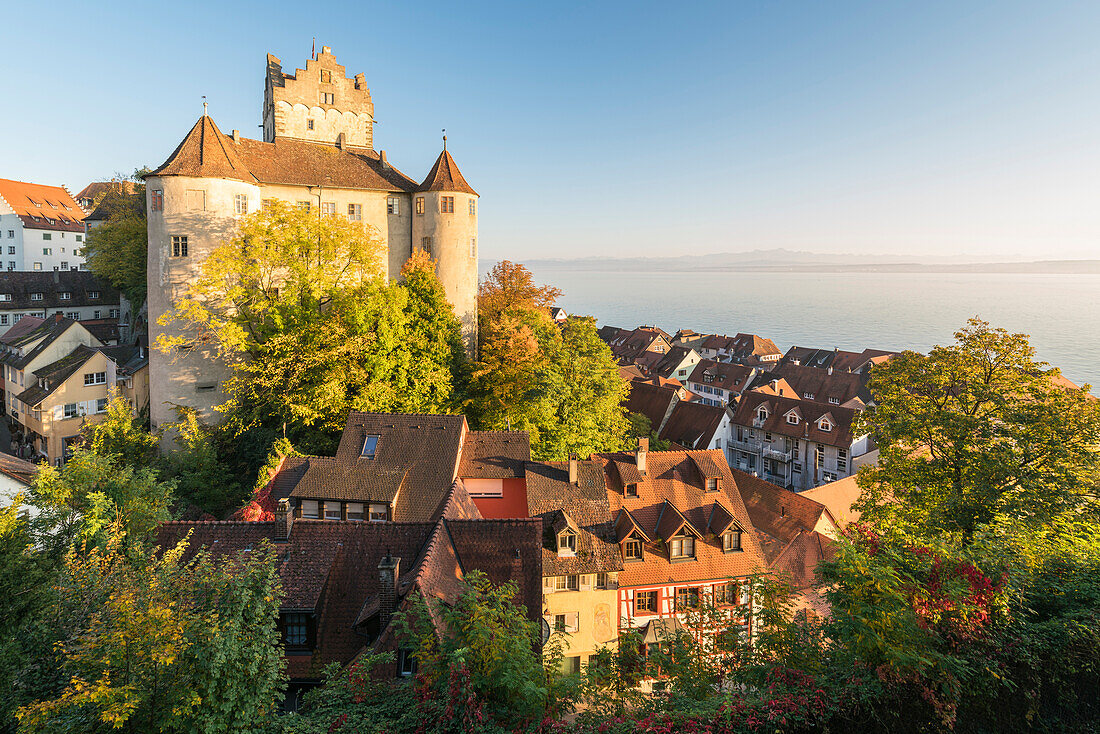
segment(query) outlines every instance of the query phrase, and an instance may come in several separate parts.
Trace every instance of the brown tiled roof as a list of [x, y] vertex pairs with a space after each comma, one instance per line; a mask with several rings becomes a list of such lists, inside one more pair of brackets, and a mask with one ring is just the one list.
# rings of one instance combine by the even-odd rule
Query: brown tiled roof
[[640, 381], [630, 383], [630, 392], [623, 404], [627, 411], [644, 415], [649, 418], [653, 430], [659, 431], [670, 406], [676, 398], [678, 388], [672, 387], [659, 386]]
[[[770, 395], [752, 390], [743, 393], [736, 408], [732, 423], [746, 427], [756, 427], [768, 432], [823, 444], [847, 448], [852, 442], [851, 425], [858, 411], [848, 408], [805, 400]], [[761, 426], [754, 426], [758, 408], [765, 403], [768, 408], [768, 417]], [[802, 417], [796, 425], [786, 423], [785, 414], [792, 409], [797, 409]], [[829, 431], [819, 430], [818, 423], [823, 416], [832, 416], [833, 429]]]
[[829, 370], [791, 363], [783, 363], [758, 376], [753, 384], [762, 384], [774, 379], [784, 379], [795, 392], [794, 397], [824, 403], [829, 403], [830, 398], [838, 400], [836, 404], [843, 404], [854, 398], [864, 396], [867, 376], [846, 371], [834, 370], [830, 375]]
[[[295, 457], [286, 461], [274, 479], [273, 497], [277, 499], [290, 496], [317, 499], [393, 502], [393, 518], [402, 521], [425, 521], [438, 519], [456, 478], [465, 423], [464, 416], [372, 413], [352, 412], [349, 416], [335, 457]], [[378, 435], [373, 459], [360, 456], [367, 435]]]
[[[624, 563], [619, 585], [628, 586], [675, 582], [701, 581], [743, 576], [765, 568], [765, 562], [748, 513], [738, 491], [735, 480], [718, 449], [704, 452], [686, 451], [649, 452], [647, 456], [647, 474], [639, 484], [637, 497], [626, 496], [622, 485], [611, 466], [613, 461], [628, 461], [631, 455], [623, 453], [600, 455], [605, 467], [604, 474], [611, 511], [615, 513], [624, 508], [655, 542], [659, 534], [658, 524], [664, 522], [662, 513], [669, 505], [705, 537], [696, 542], [696, 559], [671, 563], [657, 542], [645, 544], [644, 561]], [[741, 552], [723, 553], [719, 539], [705, 535], [717, 501], [743, 531]], [[719, 491], [707, 492], [705, 478], [699, 474], [697, 457], [706, 453], [713, 463], [722, 468]], [[626, 518], [618, 515], [620, 533], [625, 530]]]
[[825, 506], [818, 502], [793, 491], [785, 489], [743, 472], [731, 469], [750, 517], [757, 531], [776, 542], [764, 543], [764, 552], [770, 564], [800, 532], [813, 532], [826, 512]]
[[127, 194], [132, 194], [136, 191], [139, 184], [133, 181], [117, 181], [92, 182], [87, 185], [77, 194], [73, 198], [78, 201], [82, 199], [90, 199], [94, 200], [110, 192], [115, 192]]
[[725, 408], [707, 405], [700, 402], [681, 402], [677, 403], [665, 426], [660, 432], [659, 437], [663, 440], [673, 441], [683, 446], [693, 449], [706, 449], [711, 447], [702, 444], [710, 439], [719, 428], [726, 413]]
[[4, 474], [22, 484], [29, 486], [33, 481], [38, 470], [38, 466], [27, 461], [9, 454], [0, 452], [0, 473]]
[[[51, 314], [57, 310], [89, 306], [101, 306], [106, 314], [110, 307], [118, 307], [120, 303], [120, 292], [108, 283], [99, 279], [91, 271], [71, 270], [52, 271], [0, 271], [0, 293], [10, 296], [9, 300], [0, 302], [0, 310], [6, 311], [23, 309], [39, 311]], [[32, 294], [41, 294], [40, 300], [32, 300]], [[62, 301], [60, 293], [67, 293], [69, 297]], [[98, 296], [92, 297], [95, 292]]]
[[530, 460], [530, 441], [527, 431], [468, 431], [463, 442], [459, 476], [465, 478], [499, 479], [508, 478], [522, 478], [525, 472], [524, 463]]
[[211, 118], [203, 114], [166, 161], [150, 175], [157, 176], [180, 176], [230, 179], [254, 183], [259, 181], [240, 158], [233, 142], [219, 130]]
[[575, 557], [558, 557], [553, 530], [541, 538], [543, 574], [548, 575], [561, 575], [620, 570], [622, 566], [620, 551], [615, 539], [613, 523], [605, 486], [602, 461], [578, 461], [578, 484], [569, 484], [568, 462], [531, 462], [527, 464], [526, 476], [528, 511], [531, 516], [541, 518], [546, 529], [563, 513], [575, 524], [577, 531], [577, 547]]
[[72, 232], [84, 232], [83, 220], [86, 214], [63, 187], [37, 184], [0, 178], [0, 196], [12, 209], [26, 227], [31, 229]]
[[476, 569], [482, 571], [497, 585], [514, 580], [519, 586], [516, 601], [525, 605], [530, 618], [535, 619], [541, 616], [542, 576], [546, 573], [542, 566], [543, 556], [539, 547], [543, 532], [540, 518], [502, 520], [447, 520], [445, 525], [464, 574]]
[[445, 148], [439, 156], [425, 179], [415, 190], [420, 191], [461, 192], [476, 195], [478, 194], [466, 181], [459, 170], [453, 158]]
[[[748, 387], [754, 368], [738, 364], [718, 362], [713, 360], [705, 359], [697, 363], [687, 380], [740, 393]], [[708, 374], [711, 379], [707, 380]]]
[[801, 365], [824, 369], [832, 367], [836, 370], [856, 372], [861, 369], [868, 363], [881, 363], [889, 358], [897, 352], [874, 349], [866, 349], [861, 352], [853, 352], [836, 349], [830, 350], [792, 346], [784, 355], [782, 362], [787, 363], [796, 361]]
[[41, 386], [35, 381], [28, 381], [29, 387], [15, 397], [25, 404], [32, 407], [36, 406], [44, 399], [57, 390], [90, 359], [97, 353], [97, 349], [83, 345], [78, 345], [73, 351], [64, 357], [34, 371], [34, 377], [45, 381], [45, 386]]
[[772, 570], [787, 577], [795, 590], [808, 590], [817, 584], [816, 568], [823, 561], [832, 561], [835, 557], [835, 541], [818, 532], [800, 531], [794, 539], [784, 547], [771, 564]]
[[33, 331], [37, 330], [41, 325], [45, 323], [45, 319], [31, 316], [24, 316], [0, 336], [0, 343], [7, 345], [17, 344], [23, 337]]

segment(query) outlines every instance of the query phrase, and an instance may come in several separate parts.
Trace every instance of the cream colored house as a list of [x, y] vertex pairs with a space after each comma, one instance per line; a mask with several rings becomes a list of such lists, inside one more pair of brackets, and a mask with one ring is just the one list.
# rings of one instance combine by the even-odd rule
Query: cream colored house
[[18, 442], [32, 447], [29, 458], [43, 459], [54, 465], [62, 465], [71, 446], [78, 439], [83, 425], [103, 420], [112, 391], [116, 390], [138, 410], [146, 408], [149, 402], [148, 357], [144, 347], [128, 346], [104, 346], [78, 322], [55, 316], [35, 329], [5, 345], [4, 365], [5, 395], [9, 416], [18, 424], [12, 432]]

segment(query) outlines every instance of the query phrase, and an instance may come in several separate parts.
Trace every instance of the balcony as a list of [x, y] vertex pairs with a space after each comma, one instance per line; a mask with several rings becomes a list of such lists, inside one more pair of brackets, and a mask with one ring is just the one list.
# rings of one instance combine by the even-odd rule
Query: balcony
[[761, 477], [766, 481], [788, 489], [791, 485], [790, 477], [777, 474], [767, 471], [765, 471]]
[[788, 451], [781, 451], [767, 447], [763, 448], [763, 457], [786, 463], [790, 462], [792, 459], [792, 452]]
[[734, 438], [732, 438], [727, 441], [729, 448], [750, 452], [748, 453], [759, 453], [760, 449], [760, 444], [758, 441], [748, 440], [741, 440]]

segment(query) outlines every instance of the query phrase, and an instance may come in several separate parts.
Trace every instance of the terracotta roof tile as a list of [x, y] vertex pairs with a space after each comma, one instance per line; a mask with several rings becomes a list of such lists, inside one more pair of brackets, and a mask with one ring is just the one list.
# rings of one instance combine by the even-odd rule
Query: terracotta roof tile
[[659, 431], [672, 403], [677, 399], [677, 388], [660, 386], [638, 381], [630, 383], [630, 391], [624, 405], [627, 411], [644, 415], [649, 419], [653, 430]]
[[6, 179], [0, 179], [0, 196], [20, 219], [25, 227], [33, 229], [72, 232], [84, 232], [83, 220], [86, 214], [64, 187], [44, 185]]
[[[858, 411], [840, 406], [824, 404], [812, 401], [771, 395], [751, 390], [742, 394], [734, 412], [732, 422], [737, 425], [757, 428], [776, 434], [839, 447], [849, 447], [854, 439], [850, 429]], [[761, 405], [767, 405], [767, 417], [759, 427], [754, 423]], [[797, 410], [801, 417], [796, 424], [789, 424], [784, 416], [793, 409]], [[819, 421], [825, 416], [831, 417], [832, 429], [825, 432], [819, 428]]]
[[466, 182], [453, 158], [445, 148], [436, 160], [424, 181], [415, 189], [419, 191], [429, 191], [462, 192], [477, 196], [477, 192]]
[[663, 440], [672, 441], [691, 449], [706, 449], [711, 447], [705, 445], [720, 427], [726, 414], [725, 408], [707, 405], [700, 402], [689, 402], [681, 401], [676, 404], [668, 420], [658, 436]]
[[155, 176], [177, 176], [222, 178], [254, 183], [259, 181], [240, 158], [233, 141], [223, 134], [210, 117], [203, 114], [166, 161], [150, 175]]
[[527, 431], [468, 431], [463, 442], [459, 476], [463, 478], [481, 478], [488, 479], [521, 478], [525, 475], [525, 462], [530, 461], [530, 441]]
[[801, 494], [783, 488], [738, 470], [731, 469], [751, 519], [757, 531], [779, 542], [764, 550], [770, 562], [774, 561], [777, 554], [801, 532], [814, 532], [827, 509], [823, 504]]

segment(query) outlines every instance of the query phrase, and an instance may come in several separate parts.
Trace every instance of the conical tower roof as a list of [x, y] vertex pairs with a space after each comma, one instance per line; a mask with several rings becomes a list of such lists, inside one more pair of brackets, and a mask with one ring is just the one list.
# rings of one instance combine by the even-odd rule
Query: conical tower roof
[[151, 174], [158, 176], [178, 175], [183, 176], [232, 179], [249, 182], [257, 182], [256, 178], [241, 161], [235, 150], [235, 144], [222, 133], [209, 116], [203, 114], [166, 162]]
[[450, 153], [444, 148], [434, 164], [428, 175], [416, 191], [437, 191], [460, 192], [477, 195], [476, 191], [472, 189], [463, 177]]

